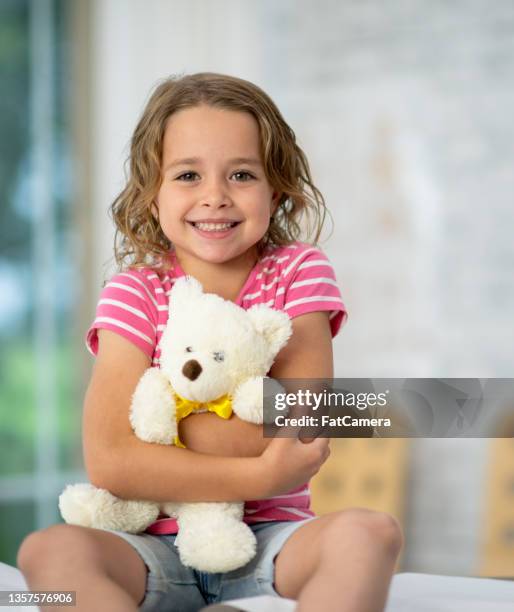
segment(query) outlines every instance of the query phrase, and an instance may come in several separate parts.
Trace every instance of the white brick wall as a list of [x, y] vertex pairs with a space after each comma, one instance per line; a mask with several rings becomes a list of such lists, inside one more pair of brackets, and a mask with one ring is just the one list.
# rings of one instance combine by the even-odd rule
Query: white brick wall
[[[350, 312], [350, 322], [336, 345], [336, 365], [339, 376], [511, 376], [514, 359], [514, 242], [511, 235], [514, 218], [514, 130], [510, 115], [514, 100], [514, 9], [513, 3], [455, 2], [328, 2], [298, 2], [285, 31], [277, 28], [268, 35], [268, 55], [281, 57], [279, 73], [286, 83], [274, 82], [286, 116], [293, 116], [298, 134], [308, 153], [335, 219], [335, 233], [326, 248], [336, 265]], [[409, 485], [405, 567], [412, 570], [466, 574], [475, 571], [484, 499], [487, 440], [426, 440], [413, 443]]]

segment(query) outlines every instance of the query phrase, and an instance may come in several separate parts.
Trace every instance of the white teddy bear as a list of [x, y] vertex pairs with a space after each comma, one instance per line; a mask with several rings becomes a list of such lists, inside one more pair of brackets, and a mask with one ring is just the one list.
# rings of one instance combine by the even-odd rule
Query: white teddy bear
[[[140, 379], [132, 398], [130, 420], [136, 436], [147, 442], [181, 445], [176, 424], [192, 412], [212, 411], [224, 418], [229, 418], [232, 411], [241, 419], [256, 424], [263, 424], [263, 379], [281, 348], [286, 344], [292, 332], [291, 322], [286, 314], [263, 305], [252, 306], [248, 311], [216, 295], [203, 293], [202, 285], [192, 277], [183, 277], [176, 282], [170, 293], [170, 316], [161, 340], [160, 368], [149, 368]], [[178, 518], [179, 532], [175, 541], [183, 564], [205, 572], [227, 572], [244, 565], [255, 555], [256, 543], [253, 532], [243, 521], [243, 503], [159, 503], [118, 499], [107, 491], [88, 484], [68, 485], [59, 498], [60, 511], [65, 521], [71, 524], [136, 533], [144, 531], [161, 513]]]

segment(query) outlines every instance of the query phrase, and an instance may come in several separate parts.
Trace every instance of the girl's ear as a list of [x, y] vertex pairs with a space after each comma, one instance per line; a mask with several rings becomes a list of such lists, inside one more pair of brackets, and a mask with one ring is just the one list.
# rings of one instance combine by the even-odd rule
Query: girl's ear
[[277, 209], [280, 200], [281, 194], [280, 192], [273, 192], [272, 196], [271, 207], [271, 215], [269, 216], [273, 216]]

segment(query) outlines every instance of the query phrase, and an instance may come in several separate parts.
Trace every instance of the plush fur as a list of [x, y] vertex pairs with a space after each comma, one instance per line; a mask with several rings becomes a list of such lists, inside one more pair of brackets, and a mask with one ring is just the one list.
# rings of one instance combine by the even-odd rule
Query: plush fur
[[[286, 314], [262, 305], [255, 306], [247, 311], [213, 294], [205, 294], [200, 283], [190, 276], [176, 282], [170, 294], [170, 317], [162, 337], [160, 368], [149, 368], [140, 379], [132, 398], [130, 420], [134, 433], [143, 441], [169, 445], [173, 444], [177, 434], [175, 394], [195, 402], [209, 402], [228, 394], [232, 401], [232, 410], [239, 418], [257, 424], [263, 423], [263, 379], [280, 349], [286, 344], [292, 332], [291, 323]], [[226, 572], [245, 565], [255, 554], [256, 542], [252, 531], [243, 521], [243, 503], [182, 503], [174, 502], [159, 504], [148, 501], [120, 500], [107, 491], [88, 484], [68, 485], [59, 498], [59, 507], [65, 521], [72, 524], [137, 533], [145, 530], [161, 512], [178, 519], [179, 531], [176, 542], [183, 564], [205, 572]]]

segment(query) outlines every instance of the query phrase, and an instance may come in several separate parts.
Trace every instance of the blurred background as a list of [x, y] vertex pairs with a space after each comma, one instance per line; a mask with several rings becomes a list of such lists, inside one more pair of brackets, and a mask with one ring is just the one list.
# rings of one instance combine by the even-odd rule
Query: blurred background
[[[165, 75], [202, 71], [224, 72], [256, 82], [276, 101], [310, 159], [315, 181], [325, 196], [334, 220], [321, 245], [333, 262], [351, 318], [334, 344], [337, 377], [510, 377], [514, 361], [514, 121], [514, 4], [508, 0], [405, 1], [349, 0], [0, 0], [0, 561], [14, 564], [16, 550], [25, 533], [58, 521], [56, 498], [65, 483], [84, 480], [80, 436], [82, 399], [92, 364], [83, 342], [103, 282], [112, 272], [112, 225], [106, 210], [121, 186], [130, 135], [152, 87]], [[511, 440], [340, 440], [313, 487], [316, 507], [321, 511], [357, 504], [389, 510], [402, 521], [406, 537], [401, 570], [464, 575], [514, 575], [514, 444]]]

